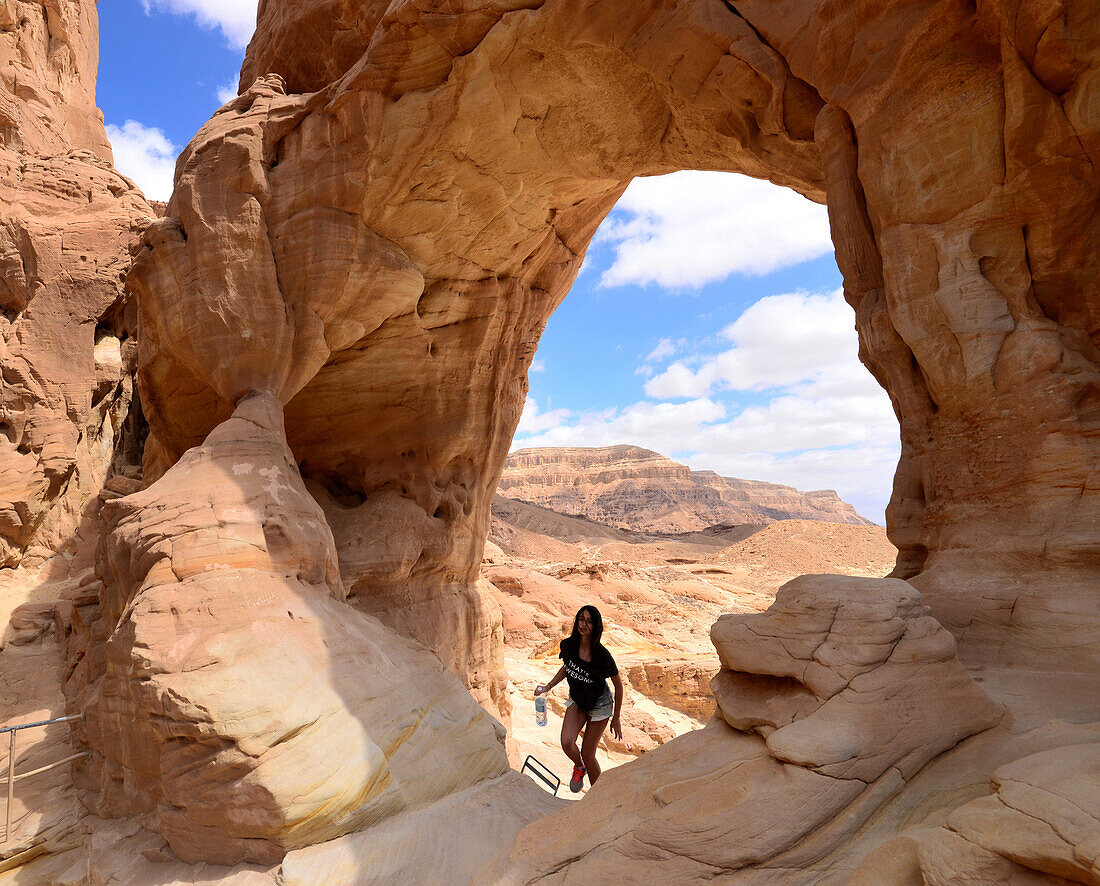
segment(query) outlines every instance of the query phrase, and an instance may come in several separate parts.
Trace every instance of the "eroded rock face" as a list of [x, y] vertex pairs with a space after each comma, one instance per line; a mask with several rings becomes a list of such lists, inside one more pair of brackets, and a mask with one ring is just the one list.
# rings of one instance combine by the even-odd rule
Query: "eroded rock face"
[[[491, 706], [502, 682], [493, 654], [497, 617], [476, 584], [493, 491], [526, 394], [525, 375], [545, 320], [568, 291], [596, 227], [632, 177], [692, 167], [761, 175], [827, 203], [865, 363], [890, 392], [900, 417], [903, 451], [888, 522], [901, 552], [896, 573], [924, 591], [932, 616], [907, 584], [804, 581], [749, 633], [728, 620], [715, 633], [726, 667], [716, 687], [724, 717], [609, 776], [582, 806], [520, 835], [502, 870], [516, 880], [614, 878], [628, 860], [635, 879], [686, 882], [761, 867], [781, 877], [824, 860], [935, 755], [1000, 718], [959, 667], [949, 627], [969, 661], [1094, 673], [1098, 666], [1096, 583], [1097, 298], [1100, 23], [1085, 4], [916, 2], [676, 4], [267, 0], [239, 96], [219, 111], [187, 149], [166, 218], [151, 229], [130, 278], [141, 299], [140, 381], [151, 425], [144, 490], [109, 506], [101, 560], [102, 610], [71, 661], [70, 704], [88, 713], [85, 738], [95, 753], [81, 779], [87, 804], [106, 816], [144, 816], [183, 859], [276, 861], [286, 849], [346, 833], [504, 771], [492, 724], [428, 653], [383, 625], [425, 642]], [[453, 755], [431, 777], [407, 763], [425, 724]], [[414, 675], [426, 694], [378, 713], [375, 683]], [[263, 682], [277, 663], [286, 695]], [[116, 362], [109, 342], [102, 354], [104, 380]], [[316, 762], [339, 759], [339, 779]], [[947, 686], [943, 700], [924, 681]]]
[[[424, 285], [368, 288], [361, 304], [378, 305], [377, 324], [326, 320], [325, 347], [311, 343], [299, 317], [293, 336], [312, 356], [285, 389], [305, 385], [287, 407], [288, 438], [306, 478], [325, 487], [350, 595], [395, 625], [410, 608], [422, 613], [411, 630], [460, 667], [463, 654], [436, 625], [478, 605], [472, 594], [492, 488], [523, 401], [526, 368], [545, 320], [568, 289], [594, 229], [630, 177], [695, 167], [762, 175], [829, 204], [838, 254], [868, 367], [891, 393], [902, 422], [903, 454], [888, 522], [901, 552], [897, 575], [914, 580], [971, 659], [1095, 665], [1094, 599], [1080, 590], [1094, 574], [1097, 332], [1092, 285], [1098, 270], [1096, 67], [1098, 25], [1077, 6], [1061, 20], [1052, 7], [932, 2], [887, 11], [872, 3], [801, 5], [796, 12], [761, 2], [625, 8], [612, 4], [463, 3], [438, 9], [399, 3], [266, 4], [244, 70], [245, 82], [275, 72], [293, 96], [271, 103], [270, 134], [232, 161], [257, 179], [249, 223], [312, 245], [308, 265], [373, 265], [339, 237], [325, 238], [329, 218], [353, 219], [418, 275]], [[226, 364], [227, 380], [207, 379], [176, 339], [151, 342], [143, 380], [156, 412], [152, 449], [163, 469], [229, 412], [224, 387], [253, 352], [230, 356], [227, 336], [211, 366]], [[225, 159], [204, 129], [168, 215], [184, 226], [215, 227]], [[241, 280], [294, 315], [302, 299], [280, 268], [305, 267], [305, 256], [274, 255], [275, 268]], [[201, 273], [229, 281], [231, 260], [214, 252]], [[374, 520], [399, 528], [366, 544], [355, 527]], [[189, 264], [165, 257], [165, 275], [186, 282]], [[149, 297], [149, 327], [168, 320]], [[184, 284], [178, 310], [186, 314], [194, 290]], [[337, 326], [355, 341], [327, 341]]]
[[0, 391], [0, 567], [17, 565], [29, 547], [38, 546], [40, 557], [76, 548], [73, 536], [86, 505], [92, 504], [109, 470], [132, 397], [132, 375], [137, 358], [134, 317], [125, 313], [122, 280], [130, 261], [129, 249], [153, 214], [134, 184], [111, 168], [111, 152], [94, 98], [98, 43], [95, 3], [88, 0], [8, 0], [0, 4], [0, 271], [0, 361], [4, 379]]
[[791, 519], [808, 519], [843, 523], [870, 524], [831, 490], [804, 492], [777, 484], [723, 477], [711, 471], [695, 471], [654, 452], [634, 446], [583, 448], [558, 447], [520, 450], [509, 455], [497, 489], [508, 497], [626, 529], [647, 532], [689, 532], [720, 524], [749, 524]]
[[993, 882], [1015, 884], [1100, 883], [1100, 745], [1088, 743], [1030, 755], [996, 770], [992, 780], [995, 791], [991, 796], [968, 803], [951, 814], [945, 826], [920, 844], [917, 854], [924, 882], [932, 886], [964, 882]]
[[279, 399], [260, 393], [244, 398], [232, 416], [150, 488], [104, 505], [106, 527], [99, 565], [105, 588], [84, 648], [70, 652], [73, 672], [65, 687], [73, 705], [86, 713], [80, 733], [94, 754], [82, 770], [83, 798], [93, 811], [107, 817], [145, 815], [182, 861], [278, 863], [286, 850], [346, 834], [507, 771], [501, 730], [432, 654], [344, 604], [335, 550], [323, 513], [306, 490], [284, 442]]
[[[535, 883], [568, 864], [567, 882], [583, 882], [595, 877], [612, 878], [627, 865], [632, 877], [649, 882], [697, 882], [746, 870], [747, 882], [806, 882], [816, 864], [854, 834], [875, 811], [901, 792], [926, 762], [968, 737], [998, 725], [1003, 713], [964, 673], [956, 658], [953, 637], [930, 616], [917, 591], [901, 580], [807, 575], [783, 586], [767, 613], [721, 616], [711, 634], [724, 667], [712, 683], [721, 716], [700, 731], [679, 737], [628, 766], [607, 772], [584, 802], [521, 831], [511, 852], [491, 870], [507, 882]], [[797, 876], [785, 881], [784, 871], [797, 871]]]

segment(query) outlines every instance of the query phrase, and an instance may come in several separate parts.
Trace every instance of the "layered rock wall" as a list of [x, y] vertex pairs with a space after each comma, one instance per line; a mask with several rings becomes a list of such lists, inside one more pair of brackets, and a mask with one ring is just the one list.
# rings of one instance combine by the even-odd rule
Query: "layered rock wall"
[[[0, 566], [16, 566], [35, 545], [39, 561], [52, 552], [75, 551], [74, 533], [111, 467], [133, 395], [133, 373], [137, 359], [135, 315], [126, 311], [122, 280], [130, 262], [129, 250], [153, 214], [134, 184], [113, 170], [102, 117], [94, 102], [98, 47], [97, 18], [93, 0], [6, 0], [0, 4], [0, 362]], [[82, 547], [89, 557], [95, 541], [89, 538]]]
[[844, 523], [870, 524], [832, 490], [802, 491], [778, 484], [724, 477], [710, 471], [696, 471], [652, 451], [631, 445], [591, 448], [556, 447], [518, 450], [508, 456], [497, 489], [508, 497], [626, 529], [647, 532], [689, 532], [721, 524], [730, 525], [760, 523], [789, 519], [805, 519]]
[[746, 2], [736, 7], [830, 103], [817, 124], [837, 255], [860, 334], [862, 359], [890, 393], [901, 421], [903, 451], [887, 516], [890, 535], [901, 551], [896, 574], [913, 579], [941, 618], [962, 640], [961, 655], [977, 660], [1095, 666], [1095, 588], [1096, 450], [1100, 429], [1096, 282], [1100, 257], [1096, 168], [1100, 141], [1096, 59], [1100, 51], [1100, 26], [1088, 3], [920, 4], [886, 9], [875, 4], [805, 5], [794, 15], [779, 15], [768, 3]]

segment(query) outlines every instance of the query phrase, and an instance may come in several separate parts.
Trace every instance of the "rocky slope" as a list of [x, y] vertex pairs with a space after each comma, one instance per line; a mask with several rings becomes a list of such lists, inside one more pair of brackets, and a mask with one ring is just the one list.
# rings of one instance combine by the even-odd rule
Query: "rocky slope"
[[542, 448], [518, 450], [508, 455], [498, 488], [503, 495], [570, 515], [579, 515], [612, 526], [644, 532], [687, 532], [721, 524], [765, 523], [777, 520], [805, 519], [866, 525], [870, 523], [831, 490], [803, 492], [784, 485], [723, 477], [711, 471], [695, 471], [666, 457], [636, 446], [619, 445], [595, 448]]
[[620, 742], [605, 734], [602, 745], [613, 767], [706, 724], [715, 710], [710, 681], [721, 665], [709, 635], [711, 624], [724, 612], [759, 612], [770, 606], [780, 586], [803, 572], [831, 572], [854, 576], [881, 577], [891, 570], [896, 552], [882, 527], [795, 520], [721, 528], [688, 534], [645, 534], [609, 527], [581, 517], [568, 516], [498, 495], [495, 499], [489, 540], [481, 574], [502, 614], [512, 716], [509, 750], [514, 766], [532, 753], [565, 780], [570, 766], [557, 745], [565, 696], [563, 689], [550, 696], [550, 724], [543, 729], [532, 725], [533, 687], [557, 670], [557, 642], [567, 633], [574, 613], [584, 603], [597, 605], [606, 619], [605, 641], [617, 659], [627, 689], [623, 715], [624, 739]]

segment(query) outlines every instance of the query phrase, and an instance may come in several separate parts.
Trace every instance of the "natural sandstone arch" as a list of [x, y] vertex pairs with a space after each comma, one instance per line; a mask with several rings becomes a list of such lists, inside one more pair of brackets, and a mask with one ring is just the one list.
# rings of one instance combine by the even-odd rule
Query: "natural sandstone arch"
[[[688, 168], [731, 170], [768, 178], [828, 204], [847, 297], [855, 310], [863, 360], [891, 394], [901, 423], [903, 451], [887, 521], [900, 554], [896, 576], [913, 580], [971, 660], [1096, 669], [1096, 526], [1098, 195], [1100, 27], [1082, 3], [1057, 12], [1029, 3], [831, 3], [401, 2], [265, 2], [242, 74], [242, 92], [202, 129], [182, 156], [168, 216], [151, 230], [130, 277], [142, 305], [140, 385], [151, 428], [145, 479], [150, 483], [206, 438], [190, 459], [218, 461], [228, 477], [274, 477], [234, 463], [227, 437], [250, 440], [252, 422], [303, 512], [311, 513], [285, 451], [277, 404], [284, 403], [286, 442], [333, 535], [341, 576], [332, 575], [327, 528], [270, 525], [282, 486], [234, 479], [233, 517], [189, 524], [174, 541], [140, 515], [176, 500], [180, 471], [112, 513], [110, 621], [140, 638], [142, 607], [173, 582], [228, 600], [223, 582], [194, 577], [196, 549], [225, 569], [273, 574], [303, 593], [340, 598], [433, 648], [490, 708], [501, 697], [491, 618], [474, 583], [494, 486], [524, 401], [526, 371], [545, 320], [568, 291], [590, 237], [631, 177]], [[89, 691], [118, 693], [121, 714], [154, 725], [121, 748], [92, 723], [100, 810], [133, 814], [157, 807], [174, 847], [193, 847], [171, 766], [136, 791], [111, 779], [150, 761], [150, 746], [165, 736], [198, 755], [185, 701], [166, 713], [155, 699], [125, 688], [147, 668], [164, 669], [176, 695], [172, 662], [155, 635], [139, 667], [125, 644], [87, 657]], [[257, 793], [271, 820], [254, 836], [241, 815], [219, 858], [264, 858], [358, 824], [345, 806], [320, 823], [290, 815], [261, 772], [269, 747], [203, 719]], [[936, 662], [954, 649], [903, 590], [890, 586], [887, 602], [918, 622], [913, 637]], [[411, 808], [438, 795], [437, 787], [404, 793], [393, 808]], [[121, 547], [145, 553], [131, 573]], [[466, 709], [458, 720], [485, 726]]]
[[[896, 575], [914, 577], [972, 654], [987, 657], [1018, 638], [1041, 656], [1092, 658], [1078, 619], [1093, 607], [1072, 589], [1089, 575], [1097, 426], [1095, 76], [1088, 68], [1098, 33], [1080, 5], [1062, 22], [1033, 4], [1014, 20], [1007, 4], [924, 3], [886, 12], [876, 4], [807, 4], [781, 13], [761, 3], [632, 4], [514, 2], [265, 4], [242, 74], [242, 88], [258, 75], [278, 73], [296, 98], [273, 99], [271, 114], [291, 115], [247, 160], [256, 178], [233, 186], [261, 217], [275, 250], [278, 282], [229, 282], [219, 304], [251, 286], [274, 306], [312, 297], [282, 283], [345, 244], [330, 226], [346, 212], [381, 242], [361, 247], [361, 278], [379, 273], [371, 262], [408, 262], [408, 279], [372, 308], [373, 320], [302, 359], [319, 370], [287, 407], [288, 438], [305, 474], [341, 501], [326, 501], [353, 597], [441, 651], [461, 671], [461, 655], [431, 626], [438, 614], [402, 624], [402, 612], [437, 608], [450, 595], [467, 609], [492, 489], [522, 402], [526, 368], [546, 318], [567, 291], [589, 238], [630, 177], [687, 168], [724, 169], [770, 178], [828, 203], [847, 296], [856, 311], [863, 360], [890, 393], [902, 423], [903, 452], [887, 522], [900, 554]], [[229, 403], [191, 375], [196, 367], [149, 336], [142, 377], [158, 447], [168, 464], [228, 413]], [[211, 166], [192, 154], [172, 207], [185, 226], [219, 223], [201, 195], [224, 187]], [[406, 527], [395, 537], [365, 541], [356, 528], [383, 516]], [[203, 132], [217, 139], [235, 116], [223, 111]], [[1027, 577], [1053, 561], [1061, 579]]]

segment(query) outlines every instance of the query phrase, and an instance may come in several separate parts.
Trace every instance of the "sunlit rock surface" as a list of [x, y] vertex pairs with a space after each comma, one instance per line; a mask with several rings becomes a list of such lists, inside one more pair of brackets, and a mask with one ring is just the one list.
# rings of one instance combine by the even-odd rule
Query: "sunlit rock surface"
[[126, 313], [122, 281], [130, 260], [129, 247], [154, 214], [132, 182], [114, 171], [101, 115], [94, 103], [98, 47], [95, 4], [86, 0], [5, 0], [0, 6], [0, 245], [0, 479], [0, 566], [17, 566], [30, 550], [37, 562], [53, 553], [83, 553], [86, 566], [95, 543], [74, 537], [116, 459], [121, 463], [135, 454], [115, 453], [132, 399], [136, 323], [132, 312]]
[[280, 401], [266, 394], [244, 398], [232, 416], [150, 488], [105, 505], [106, 534], [99, 564], [106, 588], [86, 647], [69, 650], [73, 675], [65, 686], [73, 704], [86, 712], [80, 733], [94, 751], [81, 773], [86, 804], [103, 817], [146, 814], [180, 859], [192, 862], [278, 862], [285, 850], [340, 836], [507, 771], [500, 729], [432, 654], [346, 605], [332, 540], [321, 510], [305, 489], [282, 436]]
[[936, 886], [962, 882], [1046, 883], [1100, 883], [1100, 744], [1091, 743], [1034, 754], [1002, 767], [993, 773], [994, 794], [962, 806], [949, 816], [945, 826], [919, 845], [918, 855], [924, 882]]
[[[191, 877], [266, 877], [307, 870], [318, 841], [339, 838], [338, 870], [375, 877], [372, 826], [395, 828], [389, 871], [418, 873], [426, 847], [473, 882], [630, 880], [824, 883], [883, 877], [1094, 877], [1091, 814], [1069, 818], [1064, 805], [1093, 800], [1066, 787], [1063, 767], [1095, 739], [1098, 606], [1099, 265], [1100, 19], [1087, 2], [696, 3], [266, 0], [243, 69], [240, 95], [217, 112], [183, 153], [167, 215], [147, 232], [129, 279], [139, 298], [139, 383], [149, 428], [141, 490], [113, 500], [103, 513], [97, 570], [81, 606], [58, 599], [68, 709], [86, 716], [73, 741], [92, 755], [74, 769], [94, 878], [119, 869], [118, 853], [227, 868]], [[526, 394], [526, 374], [545, 321], [569, 290], [595, 230], [631, 178], [686, 168], [747, 172], [826, 202], [864, 362], [891, 395], [901, 423], [902, 453], [887, 521], [904, 585], [804, 579], [745, 637], [741, 621], [718, 622], [720, 719], [607, 775], [580, 805], [528, 825], [501, 854], [444, 837], [466, 815], [456, 790], [523, 803], [485, 709], [507, 716], [498, 612], [478, 580], [492, 497]], [[43, 528], [84, 445], [97, 440], [100, 472], [115, 441], [87, 430], [98, 391], [122, 403], [132, 354], [109, 313], [118, 296], [116, 204], [128, 226], [142, 208], [128, 184], [107, 169], [90, 108], [94, 4], [0, 0], [5, 67], [0, 115], [9, 180], [103, 207], [90, 241], [111, 243], [87, 283], [57, 300], [82, 338], [42, 333], [33, 372], [18, 364], [69, 258], [33, 285], [31, 222], [63, 215], [52, 203], [4, 224], [5, 432], [3, 561], [13, 563]], [[21, 641], [35, 634], [38, 614], [22, 609], [14, 629]], [[430, 772], [402, 754], [445, 746]], [[1010, 764], [1043, 753], [1033, 785]], [[1032, 820], [1059, 830], [1032, 841]]]

